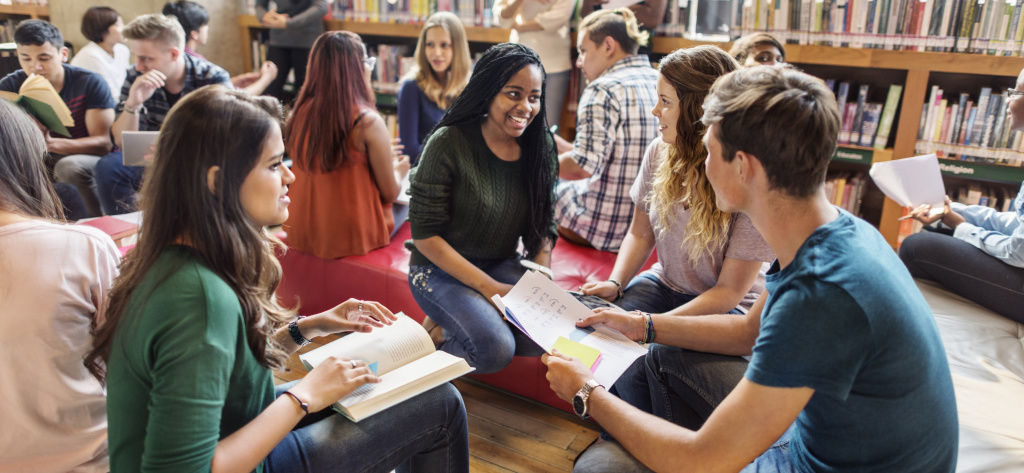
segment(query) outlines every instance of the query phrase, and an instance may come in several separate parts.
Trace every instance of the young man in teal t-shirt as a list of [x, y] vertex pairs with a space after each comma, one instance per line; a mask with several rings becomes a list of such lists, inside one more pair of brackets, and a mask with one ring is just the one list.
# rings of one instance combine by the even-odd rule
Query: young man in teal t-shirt
[[[853, 471], [950, 472], [955, 470], [958, 439], [957, 413], [950, 372], [936, 325], [927, 304], [896, 255], [875, 228], [830, 204], [823, 191], [825, 173], [837, 139], [840, 118], [834, 97], [820, 80], [783, 66], [740, 70], [719, 79], [705, 103], [707, 174], [722, 210], [747, 214], [778, 257], [767, 277], [767, 289], [748, 314], [729, 314], [700, 317], [653, 316], [653, 336], [659, 344], [728, 355], [752, 354], [749, 365], [731, 392], [711, 375], [695, 390], [729, 392], [696, 431], [666, 421], [677, 421], [671, 413], [662, 417], [647, 414], [606, 392], [579, 361], [561, 355], [546, 357], [552, 389], [564, 400], [572, 400], [578, 414], [591, 414], [626, 450], [597, 447], [578, 461], [576, 471], [617, 471], [649, 468], [660, 471], [685, 468], [730, 471]], [[654, 349], [645, 361], [655, 394], [677, 396], [667, 378], [680, 367]], [[643, 315], [606, 317], [596, 316], [579, 322], [582, 326], [602, 321], [636, 338], [645, 334]]]

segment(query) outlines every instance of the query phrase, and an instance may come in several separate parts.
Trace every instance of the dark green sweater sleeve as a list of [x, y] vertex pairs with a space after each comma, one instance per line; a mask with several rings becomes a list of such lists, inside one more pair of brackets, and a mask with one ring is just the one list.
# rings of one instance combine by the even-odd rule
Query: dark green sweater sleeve
[[444, 235], [450, 222], [451, 214], [452, 188], [456, 170], [453, 160], [457, 146], [455, 133], [447, 127], [436, 131], [424, 146], [419, 163], [410, 179], [410, 207], [408, 220], [410, 221], [412, 238], [418, 240]]

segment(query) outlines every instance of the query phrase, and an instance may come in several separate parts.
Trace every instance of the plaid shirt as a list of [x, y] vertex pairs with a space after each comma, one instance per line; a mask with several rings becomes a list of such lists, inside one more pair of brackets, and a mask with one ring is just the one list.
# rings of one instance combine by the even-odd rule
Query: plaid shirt
[[[211, 84], [219, 84], [229, 88], [233, 88], [229, 74], [223, 69], [207, 61], [192, 57], [184, 54], [186, 72], [184, 86], [180, 93], [179, 99], [192, 91]], [[156, 90], [151, 97], [144, 102], [144, 110], [139, 110], [139, 131], [159, 131], [162, 124], [171, 106], [165, 89], [161, 87]], [[143, 74], [137, 71], [133, 65], [128, 71], [126, 78], [121, 90], [120, 100], [116, 110], [118, 117], [123, 110], [131, 87], [135, 80]]]
[[631, 222], [633, 206], [629, 191], [639, 171], [646, 146], [658, 136], [657, 119], [650, 113], [657, 100], [656, 84], [657, 72], [652, 68], [647, 55], [634, 55], [617, 62], [586, 87], [579, 102], [576, 135], [572, 156], [581, 168], [592, 175], [587, 179], [558, 182], [556, 189], [557, 198], [555, 214], [558, 224], [577, 233], [598, 249], [617, 252]]

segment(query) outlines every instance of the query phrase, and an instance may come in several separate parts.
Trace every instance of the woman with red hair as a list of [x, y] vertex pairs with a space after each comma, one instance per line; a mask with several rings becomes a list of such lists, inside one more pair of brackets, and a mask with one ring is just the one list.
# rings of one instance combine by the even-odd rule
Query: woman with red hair
[[291, 214], [285, 225], [290, 246], [323, 258], [338, 258], [351, 255], [361, 255], [388, 244], [394, 225], [391, 205], [399, 195], [400, 183], [410, 168], [407, 158], [396, 161], [392, 155], [390, 135], [383, 119], [375, 112], [373, 95], [369, 87], [368, 75], [376, 62], [367, 56], [365, 46], [358, 35], [342, 31], [326, 32], [318, 38], [311, 51], [306, 79], [297, 97], [293, 112], [286, 125], [285, 139], [288, 152], [294, 163], [296, 182], [291, 188]]

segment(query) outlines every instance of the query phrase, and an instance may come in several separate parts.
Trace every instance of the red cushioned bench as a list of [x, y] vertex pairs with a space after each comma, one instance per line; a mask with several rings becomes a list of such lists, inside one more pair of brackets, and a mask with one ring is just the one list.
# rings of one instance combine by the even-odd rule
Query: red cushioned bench
[[[307, 314], [325, 311], [350, 298], [379, 301], [394, 312], [402, 312], [421, 322], [425, 315], [413, 298], [408, 281], [408, 265], [410, 253], [403, 245], [410, 237], [409, 223], [405, 223], [393, 237], [389, 245], [362, 256], [354, 256], [333, 260], [325, 260], [291, 248], [280, 259], [284, 274], [277, 294], [282, 303], [289, 306], [301, 303], [301, 312]], [[560, 239], [552, 252], [552, 267], [557, 285], [565, 289], [576, 289], [585, 282], [606, 280], [613, 267], [617, 254], [582, 247]], [[555, 396], [545, 378], [546, 369], [538, 358], [516, 357], [508, 367], [497, 373], [473, 376], [489, 384], [570, 412], [572, 407]], [[645, 268], [649, 267], [657, 259], [652, 255]], [[287, 243], [286, 237], [282, 234], [282, 240]]]

